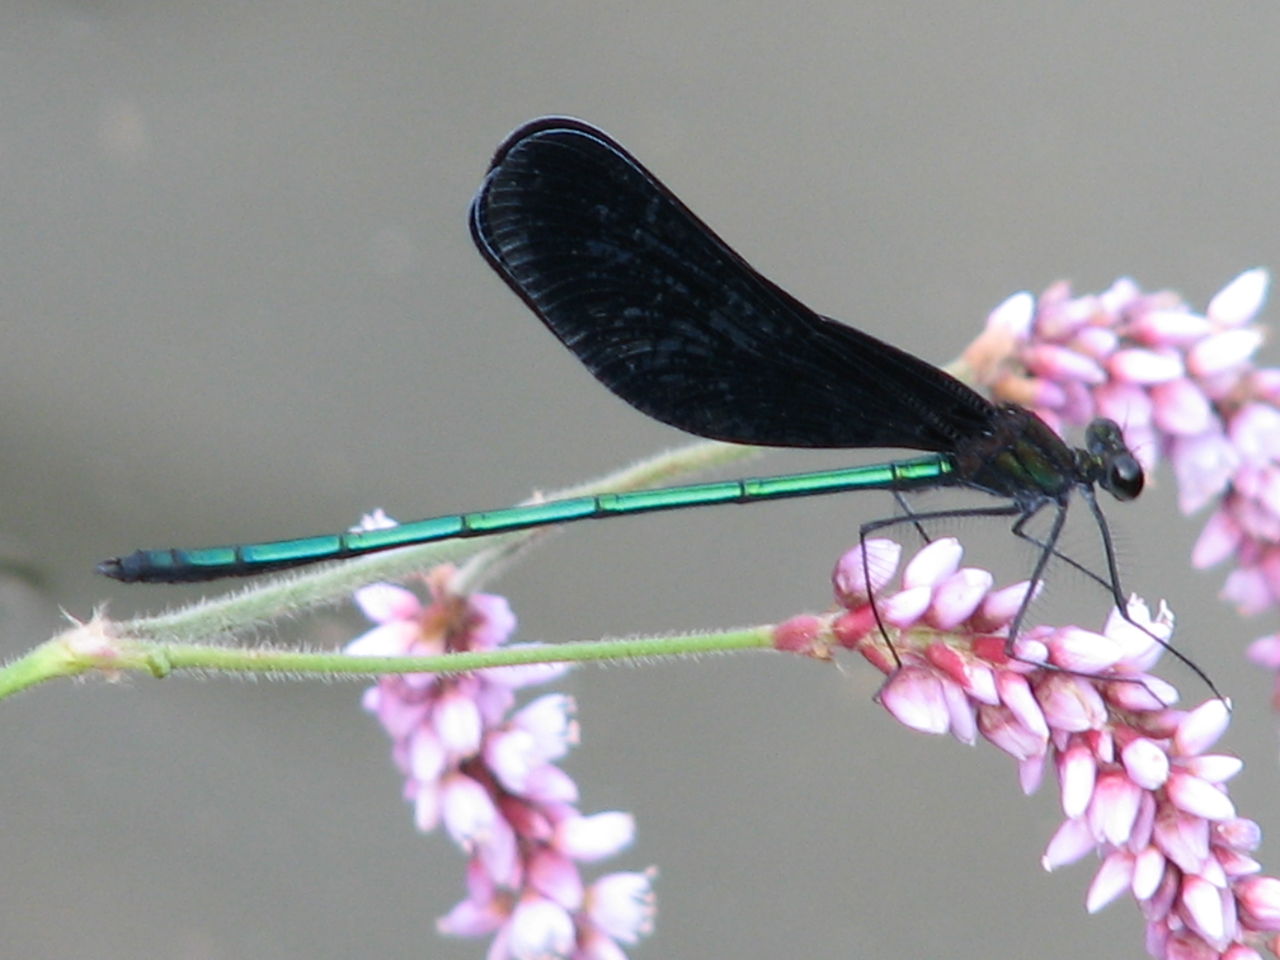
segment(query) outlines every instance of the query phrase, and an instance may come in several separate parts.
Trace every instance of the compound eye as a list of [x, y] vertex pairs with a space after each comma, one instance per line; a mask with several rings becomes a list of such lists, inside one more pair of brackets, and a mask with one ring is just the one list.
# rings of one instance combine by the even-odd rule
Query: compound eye
[[1121, 429], [1115, 421], [1105, 418], [1097, 418], [1088, 425], [1086, 432], [1086, 446], [1091, 453], [1098, 455], [1126, 449]]
[[1114, 457], [1110, 462], [1105, 476], [1101, 485], [1120, 501], [1135, 499], [1143, 490], [1145, 479], [1143, 469], [1135, 457], [1126, 453]]

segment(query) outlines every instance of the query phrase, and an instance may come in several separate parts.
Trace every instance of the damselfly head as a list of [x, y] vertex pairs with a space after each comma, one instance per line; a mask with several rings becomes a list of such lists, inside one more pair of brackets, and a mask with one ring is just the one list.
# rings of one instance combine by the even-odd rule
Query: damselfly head
[[1145, 478], [1141, 465], [1126, 444], [1120, 427], [1115, 421], [1105, 418], [1099, 418], [1092, 421], [1086, 429], [1086, 449], [1093, 466], [1092, 470], [1099, 485], [1121, 501], [1132, 500], [1140, 494], [1144, 486]]

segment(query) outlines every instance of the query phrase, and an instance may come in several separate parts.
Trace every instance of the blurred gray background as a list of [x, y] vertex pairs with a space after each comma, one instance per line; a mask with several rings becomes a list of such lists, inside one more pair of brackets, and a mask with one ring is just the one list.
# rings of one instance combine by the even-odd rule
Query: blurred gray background
[[[280, 537], [340, 529], [376, 505], [403, 519], [499, 504], [601, 472], [682, 439], [604, 394], [472, 251], [464, 214], [493, 149], [513, 126], [542, 113], [575, 113], [610, 130], [757, 266], [812, 306], [945, 363], [1007, 294], [1066, 278], [1091, 291], [1128, 272], [1146, 287], [1177, 287], [1197, 306], [1244, 267], [1279, 266], [1280, 9], [1270, 4], [609, 3], [251, 2], [9, 0], [0, 11], [0, 545], [4, 653], [13, 656], [104, 601], [115, 615], [168, 606], [197, 592], [119, 586], [92, 576], [93, 561], [135, 547]], [[1081, 907], [1091, 865], [1044, 875], [1038, 859], [1059, 818], [1052, 790], [1026, 800], [1004, 755], [905, 732], [870, 701], [878, 678], [858, 660], [845, 671], [760, 655], [577, 673], [566, 685], [579, 698], [585, 743], [568, 761], [588, 811], [628, 808], [639, 818], [639, 843], [607, 868], [661, 866], [659, 932], [636, 957], [1133, 957], [1142, 955], [1141, 920], [1128, 902], [1090, 919]], [[6, 958], [483, 957], [484, 943], [437, 939], [432, 922], [462, 895], [462, 858], [443, 839], [416, 837], [381, 731], [358, 710], [360, 686], [177, 679], [52, 684], [0, 705], [0, 921]], [[864, 520], [892, 509], [883, 494], [605, 523], [565, 533], [504, 581], [527, 639], [559, 640], [761, 622], [828, 606], [827, 570]], [[1214, 599], [1222, 573], [1191, 574], [1184, 560], [1199, 524], [1178, 521], [1167, 476], [1147, 498], [1109, 511], [1123, 546], [1127, 587], [1177, 600], [1181, 643], [1238, 703], [1229, 746], [1250, 761], [1233, 790], [1242, 810], [1277, 832], [1275, 741], [1267, 678], [1241, 664], [1243, 644], [1274, 624], [1238, 622]], [[1049, 599], [1083, 624], [1100, 624], [1107, 601], [1081, 579], [1059, 570]], [[339, 611], [299, 624], [293, 636], [336, 645], [363, 627]], [[783, 472], [843, 460], [778, 452], [749, 470]], [[1003, 533], [970, 523], [979, 564], [1009, 553]], [[1163, 671], [1195, 702], [1207, 692], [1172, 662]], [[1261, 859], [1280, 871], [1275, 835]]]

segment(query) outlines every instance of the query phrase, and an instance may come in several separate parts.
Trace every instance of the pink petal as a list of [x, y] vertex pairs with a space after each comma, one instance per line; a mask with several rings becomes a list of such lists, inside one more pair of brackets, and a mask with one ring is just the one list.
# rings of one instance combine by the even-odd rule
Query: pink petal
[[1038, 790], [1042, 782], [1047, 762], [1047, 752], [1040, 752], [1018, 761], [1018, 770], [1019, 784], [1025, 795], [1031, 796]]
[[528, 863], [528, 884], [546, 897], [568, 910], [576, 910], [583, 904], [584, 888], [580, 872], [573, 861], [551, 848], [542, 847], [533, 854]]
[[510, 941], [508, 947], [513, 958], [566, 958], [572, 955], [575, 942], [575, 928], [569, 913], [561, 906], [541, 897], [525, 897], [516, 905], [509, 922]]
[[467, 648], [477, 650], [489, 650], [505, 644], [516, 629], [516, 619], [507, 599], [499, 595], [479, 593], [468, 596], [467, 601], [469, 611], [472, 615], [469, 630], [470, 635]]
[[1150, 899], [1155, 893], [1164, 877], [1166, 860], [1157, 848], [1148, 846], [1135, 856], [1132, 886], [1133, 895], [1140, 901]]
[[941, 683], [943, 696], [947, 706], [951, 734], [960, 742], [971, 745], [976, 741], [977, 729], [975, 705], [960, 686], [944, 678]]
[[484, 869], [496, 886], [515, 887], [522, 882], [522, 867], [516, 834], [512, 826], [506, 819], [499, 817], [494, 823], [492, 833], [477, 849], [479, 859]]
[[1015, 340], [1025, 339], [1029, 334], [1035, 308], [1035, 301], [1029, 292], [1023, 291], [1012, 295], [990, 312], [987, 321], [987, 329], [996, 328], [1011, 335]]
[[616, 940], [630, 945], [652, 932], [655, 909], [652, 881], [655, 871], [650, 870], [643, 872], [622, 872], [605, 875], [591, 885], [588, 900], [588, 913], [594, 923]]
[[1280, 634], [1273, 634], [1259, 638], [1251, 643], [1246, 650], [1246, 656], [1252, 663], [1269, 670], [1280, 670]]
[[[1066, 400], [1059, 411], [1063, 419], [1072, 424], [1084, 424], [1095, 418], [1097, 413], [1093, 390], [1090, 385], [1078, 380], [1065, 380], [1060, 382]], [[1050, 424], [1056, 430], [1060, 430], [1061, 424]]]
[[923, 668], [909, 665], [899, 670], [886, 682], [879, 695], [880, 702], [898, 721], [911, 728], [925, 733], [940, 734], [948, 732], [950, 722], [950, 713], [942, 688], [942, 682], [934, 673]]
[[1234, 554], [1240, 547], [1242, 540], [1242, 531], [1231, 515], [1225, 509], [1218, 509], [1209, 517], [1193, 548], [1191, 558], [1192, 566], [1198, 569], [1205, 569], [1223, 561]]
[[[572, 960], [629, 960], [625, 951], [611, 938], [598, 929], [588, 928], [579, 932], [577, 947]], [[486, 960], [495, 960], [491, 957]]]
[[445, 769], [447, 758], [443, 743], [427, 728], [421, 727], [412, 732], [408, 740], [409, 748], [409, 771], [416, 780], [423, 782], [433, 782], [439, 779]]
[[1210, 402], [1201, 389], [1193, 382], [1184, 378], [1153, 386], [1151, 390], [1154, 407], [1154, 421], [1165, 432], [1181, 435], [1195, 435], [1210, 429], [1214, 424], [1214, 413]]
[[927, 619], [932, 625], [941, 630], [951, 631], [965, 621], [976, 611], [994, 582], [994, 577], [989, 571], [973, 568], [964, 568], [944, 580], [935, 590]]
[[1075, 381], [1091, 385], [1099, 385], [1107, 380], [1106, 372], [1094, 359], [1060, 345], [1041, 342], [1024, 351], [1024, 363], [1033, 374], [1060, 381]]
[[579, 792], [575, 781], [562, 769], [551, 764], [544, 764], [533, 769], [527, 779], [523, 795], [529, 800], [542, 804], [575, 804], [579, 798]]
[[[1145, 308], [1142, 302], [1144, 298], [1141, 289], [1132, 278], [1123, 276], [1116, 279], [1109, 288], [1097, 297], [1102, 309], [1111, 316], [1118, 318], [1121, 314], [1133, 309], [1138, 312]], [[1148, 296], [1147, 300], [1153, 299]]]
[[1128, 849], [1132, 852], [1138, 852], [1150, 845], [1154, 829], [1154, 825], [1158, 810], [1155, 794], [1143, 790], [1140, 801], [1138, 811], [1128, 844]]
[[485, 739], [484, 748], [485, 763], [507, 790], [518, 795], [523, 795], [527, 788], [528, 778], [531, 770], [542, 762], [537, 753], [533, 736], [524, 730], [504, 730], [492, 734]]
[[1229, 845], [1236, 850], [1247, 851], [1256, 851], [1260, 845], [1262, 836], [1261, 828], [1256, 822], [1246, 818], [1234, 818], [1230, 820], [1214, 824], [1213, 828], [1215, 836], [1221, 843]]
[[933, 593], [931, 586], [923, 585], [902, 590], [883, 600], [879, 606], [882, 620], [889, 625], [904, 629], [911, 627], [919, 621], [929, 609]]
[[425, 702], [414, 702], [396, 694], [393, 690], [380, 687], [372, 689], [378, 693], [373, 704], [375, 714], [393, 742], [403, 741], [418, 728], [425, 725], [425, 719], [429, 709], [429, 704]]
[[1092, 675], [1106, 670], [1120, 661], [1125, 651], [1119, 643], [1110, 637], [1069, 625], [1056, 631], [1047, 643], [1051, 662], [1055, 665], [1070, 671]]
[[979, 610], [973, 617], [973, 628], [980, 631], [995, 631], [1009, 624], [1024, 605], [1030, 585], [1030, 581], [1023, 581], [1007, 587], [988, 593], [984, 599]]
[[1145, 712], [1159, 710], [1172, 705], [1178, 701], [1178, 689], [1161, 679], [1150, 675], [1141, 675], [1130, 681], [1108, 684], [1105, 690], [1106, 700], [1123, 709]]
[[1192, 928], [1212, 944], [1221, 945], [1224, 935], [1224, 921], [1221, 898], [1219, 890], [1199, 876], [1191, 875], [1183, 879], [1180, 898], [1186, 916]]
[[1206, 754], [1189, 758], [1184, 765], [1187, 770], [1196, 776], [1212, 783], [1223, 783], [1237, 775], [1243, 768], [1244, 764], [1242, 760], [1236, 757], [1227, 755], [1210, 755]]
[[1209, 824], [1204, 820], [1166, 806], [1157, 816], [1153, 831], [1154, 842], [1172, 862], [1185, 873], [1194, 873], [1200, 870], [1209, 853]]
[[426, 833], [433, 832], [439, 824], [441, 819], [441, 791], [436, 783], [426, 783], [421, 785], [413, 797], [414, 811], [414, 825], [419, 832]]
[[1265, 339], [1263, 333], [1259, 328], [1248, 327], [1223, 331], [1201, 341], [1190, 348], [1187, 357], [1187, 367], [1198, 377], [1207, 378], [1232, 369], [1248, 361]]
[[1239, 613], [1244, 616], [1252, 616], [1268, 610], [1272, 604], [1272, 595], [1268, 581], [1261, 570], [1255, 567], [1243, 567], [1229, 572], [1220, 595], [1235, 605]]
[[580, 727], [574, 718], [576, 703], [573, 697], [557, 692], [536, 698], [512, 716], [512, 724], [534, 736], [539, 756], [545, 760], [554, 760], [563, 757], [571, 746], [579, 742]]
[[922, 586], [932, 588], [958, 570], [963, 554], [963, 548], [955, 537], [948, 537], [935, 540], [920, 550], [907, 565], [902, 576], [902, 585], [905, 591]]
[[1167, 925], [1163, 925], [1166, 936], [1159, 942], [1158, 948], [1149, 950], [1150, 955], [1158, 957], [1162, 960], [1221, 960], [1218, 950], [1204, 940], [1199, 934], [1184, 928], [1181, 918], [1177, 918], [1177, 929], [1171, 932]]
[[1212, 821], [1228, 819], [1235, 816], [1235, 808], [1229, 797], [1215, 786], [1190, 774], [1175, 771], [1169, 778], [1167, 787], [1169, 799], [1179, 810]]
[[1212, 332], [1213, 326], [1206, 317], [1191, 313], [1184, 310], [1149, 310], [1131, 326], [1131, 334], [1137, 340], [1149, 345], [1186, 346], [1197, 341]]
[[1072, 299], [1069, 285], [1063, 281], [1046, 289], [1038, 299], [1034, 328], [1038, 338], [1048, 340], [1060, 339], [1070, 336], [1093, 317], [1099, 309], [1098, 298], [1089, 296]]
[[1117, 379], [1133, 383], [1149, 385], [1173, 380], [1184, 375], [1185, 369], [1182, 358], [1176, 351], [1165, 349], [1148, 349], [1130, 348], [1117, 351], [1110, 359], [1108, 365], [1111, 375]]
[[374, 627], [346, 645], [343, 652], [349, 655], [365, 657], [402, 656], [408, 653], [420, 636], [420, 630], [415, 622], [394, 620], [387, 623]]
[[458, 903], [446, 914], [436, 921], [436, 931], [444, 935], [460, 937], [480, 937], [493, 932], [507, 917], [494, 899], [479, 903], [469, 898]]
[[1225, 890], [1229, 884], [1226, 874], [1222, 867], [1221, 863], [1215, 855], [1207, 858], [1199, 874], [1201, 878], [1220, 890]]
[[1168, 777], [1170, 768], [1168, 755], [1154, 742], [1146, 738], [1136, 738], [1124, 747], [1120, 754], [1128, 776], [1140, 787], [1147, 790], [1155, 790], [1164, 784]]
[[1231, 443], [1246, 461], [1257, 464], [1266, 464], [1270, 462], [1280, 444], [1280, 411], [1267, 404], [1256, 402], [1250, 402], [1241, 407], [1231, 418], [1228, 430]]
[[1015, 662], [1008, 668], [1016, 672], [1023, 673], [1028, 672], [1032, 665], [1045, 665], [1048, 661], [1049, 653], [1044, 639], [1053, 632], [1042, 628], [1033, 628], [1033, 630], [1021, 633], [1014, 642], [1012, 654]]
[[1096, 913], [1110, 903], [1132, 885], [1134, 866], [1132, 854], [1118, 849], [1107, 856], [1097, 872], [1087, 894], [1086, 908], [1089, 913]]
[[[832, 576], [834, 590], [838, 601], [846, 608], [853, 608], [867, 603], [873, 594], [878, 594], [892, 578], [897, 569], [902, 550], [901, 545], [892, 540], [877, 538], [867, 540], [864, 544], [847, 551], [838, 561]], [[866, 569], [863, 564], [864, 551], [866, 559]]]
[[1062, 386], [1050, 380], [1030, 377], [1020, 378], [1009, 375], [1001, 380], [997, 389], [1000, 395], [1012, 402], [1035, 409], [1043, 415], [1044, 410], [1055, 410], [1067, 403], [1067, 395]]
[[1129, 838], [1138, 814], [1142, 791], [1125, 776], [1117, 772], [1108, 772], [1099, 775], [1089, 807], [1088, 818], [1094, 833], [1116, 846], [1122, 846]]
[[1047, 872], [1077, 861], [1096, 848], [1097, 842], [1086, 823], [1079, 819], [1068, 819], [1062, 823], [1051, 839], [1042, 858], [1042, 865]]
[[1202, 753], [1215, 744], [1230, 724], [1230, 711], [1227, 703], [1220, 699], [1211, 699], [1192, 710], [1182, 719], [1174, 736], [1174, 749], [1183, 756], [1192, 756]]
[[1161, 604], [1155, 617], [1151, 616], [1146, 604], [1136, 598], [1131, 598], [1126, 607], [1127, 618], [1113, 608], [1104, 626], [1104, 634], [1120, 646], [1121, 658], [1116, 667], [1130, 673], [1144, 672], [1154, 665], [1164, 651], [1159, 641], [1167, 641], [1172, 634], [1174, 621], [1172, 613], [1165, 604]]
[[981, 660], [973, 658], [977, 651], [963, 653], [941, 640], [930, 644], [925, 650], [925, 657], [938, 671], [961, 688], [969, 698], [993, 705], [999, 702], [992, 670]]
[[1280, 514], [1280, 473], [1274, 465], [1270, 465], [1263, 471], [1258, 492], [1259, 506], [1267, 511], [1273, 519]]
[[[1149, 919], [1148, 931], [1157, 926], [1162, 927], [1166, 937], [1169, 931], [1168, 918], [1177, 898], [1180, 886], [1181, 875], [1176, 870], [1166, 870], [1163, 878], [1154, 894], [1141, 905], [1145, 916]], [[1162, 952], [1152, 952], [1152, 956], [1164, 958], [1166, 954]], [[1179, 919], [1177, 928], [1182, 930], [1183, 924]], [[1197, 942], [1203, 943], [1196, 937]]]
[[1036, 684], [1036, 696], [1051, 727], [1057, 731], [1079, 732], [1099, 727], [1106, 721], [1106, 706], [1096, 686], [1083, 678], [1062, 673], [1050, 672]]
[[622, 812], [605, 812], [587, 816], [574, 816], [557, 823], [555, 842], [558, 848], [575, 859], [590, 862], [610, 856], [629, 845], [634, 838], [635, 824], [633, 815]]
[[1269, 284], [1269, 272], [1263, 268], [1253, 268], [1242, 273], [1230, 282], [1211, 299], [1207, 311], [1209, 317], [1222, 324], [1235, 326], [1250, 322], [1257, 314], [1265, 301]]
[[1060, 758], [1059, 776], [1061, 785], [1061, 804], [1064, 814], [1070, 819], [1081, 817], [1085, 812], [1092, 797], [1097, 775], [1097, 765], [1091, 752], [1082, 744], [1077, 743], [1072, 745]]
[[980, 703], [994, 706], [999, 703], [999, 698], [995, 683], [994, 672], [991, 668], [979, 663], [974, 663], [971, 667], [968, 676], [968, 682], [964, 689], [970, 698]]
[[1039, 704], [1036, 700], [1026, 679], [1021, 675], [1005, 669], [996, 673], [997, 689], [1003, 702], [1011, 711], [1019, 723], [1038, 737], [1047, 740], [1049, 735], [1049, 728]]
[[437, 702], [432, 714], [432, 722], [436, 733], [448, 754], [456, 758], [473, 756], [479, 751], [483, 729], [480, 712], [474, 700], [455, 689], [444, 694]]
[[475, 780], [462, 774], [453, 773], [442, 784], [441, 807], [446, 828], [455, 842], [466, 852], [471, 851], [490, 836], [499, 815], [487, 791]]
[[978, 727], [985, 738], [1020, 762], [1045, 751], [1046, 739], [1029, 730], [1016, 720], [1009, 708], [1002, 706], [992, 707], [984, 705], [978, 708]]
[[1261, 873], [1262, 865], [1256, 860], [1243, 853], [1223, 847], [1215, 848], [1215, 856], [1221, 865], [1225, 875], [1232, 880], [1245, 876]]
[[1170, 447], [1170, 457], [1177, 478], [1179, 491], [1179, 509], [1185, 514], [1193, 513], [1224, 493], [1239, 463], [1239, 455], [1227, 438], [1218, 431], [1212, 430], [1198, 436], [1174, 438]]
[[1110, 381], [1093, 392], [1098, 408], [1098, 414], [1111, 419], [1123, 425], [1125, 434], [1131, 448], [1135, 447], [1130, 431], [1135, 425], [1151, 423], [1155, 410], [1151, 393], [1139, 385], [1117, 381]]
[[1245, 920], [1252, 929], [1267, 931], [1280, 931], [1280, 881], [1274, 877], [1248, 877], [1237, 884], [1236, 893]]
[[523, 868], [520, 859], [515, 831], [512, 826], [506, 819], [499, 817], [494, 823], [494, 827], [490, 835], [475, 851], [481, 865], [496, 886], [515, 887], [522, 883]]
[[510, 687], [497, 683], [486, 682], [478, 684], [474, 692], [474, 697], [481, 714], [485, 728], [499, 727], [506, 720], [515, 703], [515, 696]]
[[354, 600], [368, 620], [381, 624], [396, 620], [413, 621], [422, 613], [422, 604], [417, 595], [402, 587], [384, 583], [377, 583], [359, 589], [355, 592]]
[[1071, 348], [1093, 359], [1104, 359], [1112, 353], [1118, 347], [1120, 338], [1114, 327], [1088, 326], [1080, 329], [1070, 341]]

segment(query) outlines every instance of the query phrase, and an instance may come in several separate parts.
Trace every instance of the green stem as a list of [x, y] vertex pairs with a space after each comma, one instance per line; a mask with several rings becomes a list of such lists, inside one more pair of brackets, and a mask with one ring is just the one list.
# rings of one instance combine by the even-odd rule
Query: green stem
[[363, 677], [412, 673], [454, 673], [496, 667], [551, 663], [600, 662], [686, 656], [771, 647], [773, 627], [764, 625], [755, 627], [679, 636], [646, 637], [521, 646], [485, 651], [460, 652], [431, 657], [356, 657], [338, 653], [296, 652], [273, 650], [245, 650], [212, 646], [186, 645], [166, 647], [165, 655], [172, 668], [294, 675], [316, 674], [328, 677]]
[[430, 657], [357, 657], [340, 653], [243, 648], [212, 645], [152, 642], [114, 636], [110, 621], [95, 619], [54, 638], [0, 670], [0, 699], [45, 681], [95, 671], [108, 675], [126, 672], [142, 672], [161, 678], [176, 670], [249, 674], [296, 678], [315, 676], [328, 679], [414, 673], [452, 673], [497, 667], [549, 663], [632, 661], [773, 647], [774, 627], [766, 625], [707, 633], [511, 647], [487, 651], [463, 652]]

